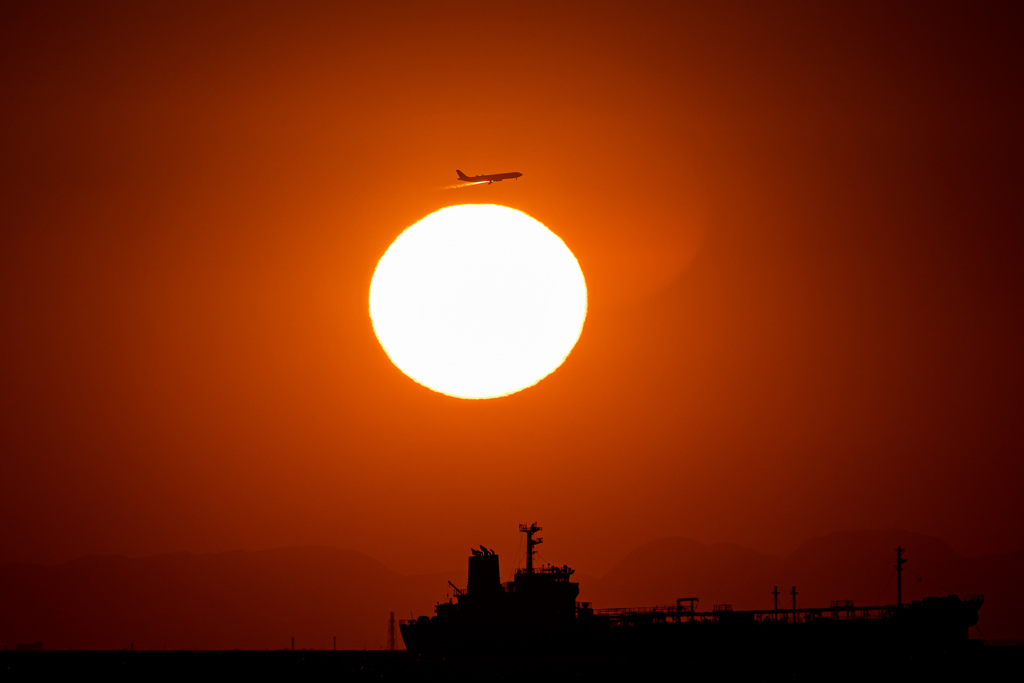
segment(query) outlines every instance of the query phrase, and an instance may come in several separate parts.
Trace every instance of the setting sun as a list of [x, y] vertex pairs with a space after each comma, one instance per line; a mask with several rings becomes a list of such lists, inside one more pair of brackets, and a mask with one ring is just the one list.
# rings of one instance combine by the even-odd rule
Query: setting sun
[[403, 232], [380, 259], [370, 286], [369, 307], [375, 333], [392, 362], [409, 377], [432, 390], [460, 398], [490, 398], [506, 395], [536, 384], [562, 364], [580, 336], [587, 309], [587, 292], [582, 272], [575, 257], [561, 239], [536, 220], [520, 211], [496, 205], [457, 205], [432, 213]]

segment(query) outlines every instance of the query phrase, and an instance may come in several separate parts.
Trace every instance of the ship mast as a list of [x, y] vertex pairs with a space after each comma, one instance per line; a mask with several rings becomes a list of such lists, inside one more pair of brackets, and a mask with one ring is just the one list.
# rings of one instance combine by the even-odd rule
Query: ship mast
[[908, 561], [902, 558], [902, 554], [904, 550], [902, 547], [898, 546], [896, 550], [896, 566], [895, 564], [897, 575], [897, 606], [898, 608], [902, 607], [902, 577], [903, 565]]
[[527, 565], [526, 574], [533, 574], [533, 556], [535, 552], [534, 546], [543, 542], [541, 538], [534, 539], [533, 534], [542, 530], [535, 522], [528, 526], [523, 524], [518, 525], [520, 532], [527, 534]]

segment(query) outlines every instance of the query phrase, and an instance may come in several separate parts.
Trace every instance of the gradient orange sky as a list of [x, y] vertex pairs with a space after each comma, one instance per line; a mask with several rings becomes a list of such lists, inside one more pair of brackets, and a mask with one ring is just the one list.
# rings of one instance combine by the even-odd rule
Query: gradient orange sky
[[[544, 557], [598, 575], [640, 543], [672, 534], [784, 553], [812, 535], [847, 529], [903, 527], [940, 537], [966, 555], [1019, 549], [1024, 532], [1021, 320], [1024, 307], [1021, 24], [993, 3], [550, 3], [193, 2], [77, 3], [4, 2], [1, 7], [0, 297], [5, 327], [0, 339], [0, 561], [57, 561], [97, 553], [201, 552], [323, 544], [359, 550], [406, 574], [460, 565], [469, 546], [515, 547], [518, 523], [538, 520], [545, 528]], [[573, 249], [589, 285], [589, 314], [579, 344], [562, 367], [534, 388], [492, 401], [462, 401], [426, 390], [397, 371], [375, 339], [367, 311], [368, 284], [380, 255], [405, 227], [445, 205], [483, 202], [509, 205], [541, 220]], [[468, 174], [523, 171], [520, 180], [452, 190], [456, 167]]]

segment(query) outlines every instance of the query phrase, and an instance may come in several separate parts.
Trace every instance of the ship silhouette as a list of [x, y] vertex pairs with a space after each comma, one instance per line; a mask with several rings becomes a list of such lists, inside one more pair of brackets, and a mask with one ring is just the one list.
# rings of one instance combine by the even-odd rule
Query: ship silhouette
[[809, 659], [861, 656], [883, 659], [896, 657], [939, 658], [964, 651], [969, 646], [968, 629], [977, 623], [983, 595], [928, 597], [905, 604], [902, 599], [903, 548], [896, 548], [897, 594], [895, 604], [858, 606], [847, 600], [834, 601], [827, 607], [796, 609], [796, 588], [791, 589], [793, 608], [779, 607], [777, 586], [772, 610], [733, 610], [731, 605], [716, 605], [710, 610], [697, 609], [698, 597], [677, 598], [674, 604], [647, 608], [596, 609], [589, 602], [577, 602], [579, 584], [571, 580], [574, 570], [566, 566], [534, 566], [535, 546], [543, 540], [534, 536], [542, 529], [535, 523], [519, 527], [527, 537], [526, 567], [515, 571], [512, 581], [501, 584], [498, 555], [482, 546], [468, 558], [468, 584], [465, 590], [450, 583], [455, 592], [453, 598], [436, 605], [435, 614], [401, 622], [400, 630], [407, 649], [415, 653], [458, 654], [536, 653], [551, 652], [588, 654], [629, 653], [673, 653], [691, 656], [791, 656]]

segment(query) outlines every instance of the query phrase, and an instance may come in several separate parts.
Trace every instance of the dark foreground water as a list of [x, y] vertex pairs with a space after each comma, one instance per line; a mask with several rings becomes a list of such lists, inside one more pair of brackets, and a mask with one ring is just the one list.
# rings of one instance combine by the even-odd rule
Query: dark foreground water
[[699, 659], [674, 657], [670, 652], [653, 657], [552, 655], [428, 657], [413, 655], [407, 652], [364, 651], [0, 651], [0, 679], [10, 677], [37, 679], [54, 676], [80, 677], [97, 675], [107, 679], [174, 676], [250, 676], [298, 679], [332, 679], [338, 681], [521, 681], [556, 678], [566, 680], [633, 680], [639, 676], [751, 681], [890, 681], [943, 680], [976, 681], [1017, 680], [1024, 670], [1024, 647], [978, 647], [960, 656], [925, 660], [909, 658], [881, 661], [866, 656], [839, 660], [768, 661], [761, 658], [736, 657]]

